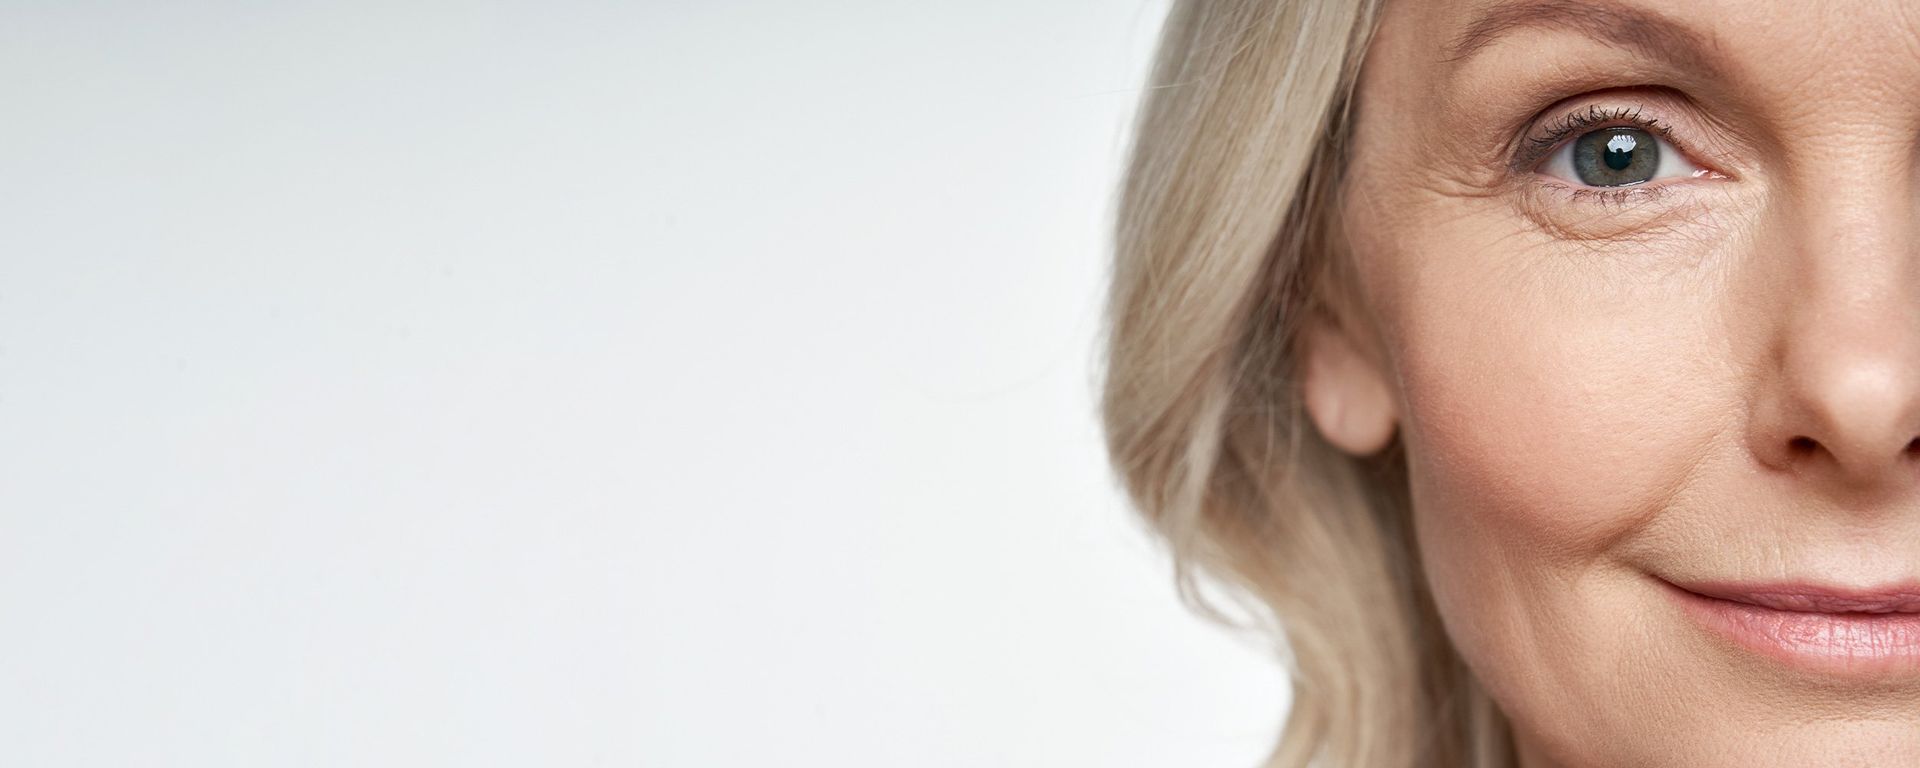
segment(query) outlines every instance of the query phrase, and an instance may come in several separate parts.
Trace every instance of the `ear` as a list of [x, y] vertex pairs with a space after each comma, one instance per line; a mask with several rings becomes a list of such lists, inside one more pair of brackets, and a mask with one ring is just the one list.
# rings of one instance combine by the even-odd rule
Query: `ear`
[[1357, 456], [1371, 455], [1386, 447], [1391, 440], [1397, 427], [1398, 414], [1394, 396], [1380, 367], [1366, 357], [1347, 331], [1322, 312], [1313, 312], [1301, 333], [1302, 377], [1300, 382], [1305, 408], [1321, 435], [1339, 449]]

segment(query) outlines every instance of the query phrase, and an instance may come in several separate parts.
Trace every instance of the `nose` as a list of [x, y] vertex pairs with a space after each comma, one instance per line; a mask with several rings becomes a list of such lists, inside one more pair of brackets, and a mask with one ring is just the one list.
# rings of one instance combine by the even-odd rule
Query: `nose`
[[1914, 485], [1920, 472], [1920, 259], [1915, 259], [1907, 205], [1887, 205], [1893, 194], [1848, 209], [1842, 200], [1802, 208], [1806, 225], [1786, 240], [1799, 244], [1788, 253], [1774, 251], [1761, 258], [1776, 258], [1776, 301], [1768, 302], [1769, 358], [1752, 404], [1750, 445], [1763, 464], [1816, 481], [1855, 489]]

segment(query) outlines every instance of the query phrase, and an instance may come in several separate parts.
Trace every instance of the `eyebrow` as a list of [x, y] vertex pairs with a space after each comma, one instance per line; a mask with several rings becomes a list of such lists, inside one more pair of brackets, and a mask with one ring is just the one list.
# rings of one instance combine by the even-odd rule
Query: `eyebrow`
[[1711, 49], [1710, 39], [1653, 12], [1621, 4], [1581, 2], [1574, 0], [1520, 0], [1494, 5], [1481, 12], [1446, 48], [1448, 62], [1459, 64], [1510, 33], [1527, 29], [1554, 30], [1578, 33], [1612, 47], [1621, 48], [1651, 58], [1663, 59], [1683, 68], [1705, 70], [1710, 68], [1703, 52]]

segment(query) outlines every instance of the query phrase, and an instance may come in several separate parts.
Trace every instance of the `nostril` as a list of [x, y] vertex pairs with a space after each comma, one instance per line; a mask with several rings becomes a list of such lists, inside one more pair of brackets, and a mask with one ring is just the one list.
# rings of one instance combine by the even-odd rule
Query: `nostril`
[[[1804, 436], [1798, 436], [1793, 438], [1789, 442], [1789, 448], [1794, 455], [1801, 456], [1814, 452], [1817, 447], [1816, 441]], [[1920, 443], [1920, 439], [1916, 439], [1915, 443]]]
[[1906, 452], [1909, 454], [1920, 454], [1920, 436], [1910, 441], [1906, 448]]

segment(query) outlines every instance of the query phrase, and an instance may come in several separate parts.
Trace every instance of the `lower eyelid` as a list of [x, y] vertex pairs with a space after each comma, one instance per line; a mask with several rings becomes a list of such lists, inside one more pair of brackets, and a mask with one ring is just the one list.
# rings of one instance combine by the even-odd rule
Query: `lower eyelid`
[[1608, 216], [1626, 216], [1639, 221], [1643, 215], [1632, 215], [1637, 211], [1648, 218], [1660, 217], [1662, 212], [1679, 204], [1691, 187], [1685, 179], [1666, 179], [1619, 187], [1592, 187], [1537, 173], [1526, 181], [1526, 188], [1519, 198], [1523, 214], [1555, 229], [1564, 228], [1566, 216], [1604, 213]]
[[1534, 176], [1514, 199], [1514, 213], [1540, 232], [1558, 240], [1600, 243], [1675, 237], [1704, 237], [1721, 230], [1744, 210], [1749, 199], [1742, 196], [1743, 189], [1689, 179], [1670, 179], [1627, 187], [1601, 188], [1570, 185], [1545, 176]]
[[1649, 183], [1618, 187], [1595, 187], [1558, 184], [1556, 192], [1574, 200], [1591, 200], [1603, 203], [1621, 203], [1652, 200], [1664, 196], [1672, 191], [1669, 184], [1655, 184]]
[[1695, 216], [1688, 211], [1704, 212], [1704, 208], [1688, 193], [1688, 184], [1659, 183], [1613, 188], [1576, 186], [1540, 174], [1529, 181], [1530, 188], [1517, 201], [1516, 213], [1550, 237], [1563, 241], [1608, 242], [1648, 236], [1665, 231]]
[[1567, 202], [1614, 204], [1656, 200], [1683, 189], [1696, 180], [1722, 180], [1729, 178], [1708, 169], [1696, 168], [1684, 175], [1658, 177], [1638, 184], [1614, 187], [1598, 187], [1584, 185], [1540, 172], [1533, 172], [1527, 182], [1538, 193], [1546, 193]]

